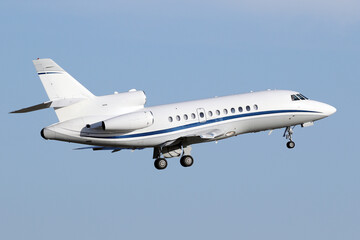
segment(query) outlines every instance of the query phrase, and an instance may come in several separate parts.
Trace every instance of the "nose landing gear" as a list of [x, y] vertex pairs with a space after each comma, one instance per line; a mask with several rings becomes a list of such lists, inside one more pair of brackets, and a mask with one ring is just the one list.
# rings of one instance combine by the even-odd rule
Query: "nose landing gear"
[[291, 149], [295, 147], [295, 142], [292, 141], [292, 138], [293, 130], [295, 127], [296, 126], [291, 127], [290, 125], [288, 128], [287, 126], [284, 132], [283, 137], [286, 137], [286, 139], [290, 139], [289, 140], [286, 145], [289, 149]]
[[292, 141], [288, 141], [286, 145], [289, 149], [291, 149], [295, 147], [295, 143]]

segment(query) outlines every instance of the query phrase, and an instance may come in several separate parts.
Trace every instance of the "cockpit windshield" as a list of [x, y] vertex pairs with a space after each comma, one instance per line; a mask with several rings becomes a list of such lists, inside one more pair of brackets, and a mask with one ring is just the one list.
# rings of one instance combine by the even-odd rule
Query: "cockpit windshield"
[[308, 100], [308, 98], [303, 95], [299, 93], [297, 94], [291, 95], [291, 100], [293, 101], [304, 100]]

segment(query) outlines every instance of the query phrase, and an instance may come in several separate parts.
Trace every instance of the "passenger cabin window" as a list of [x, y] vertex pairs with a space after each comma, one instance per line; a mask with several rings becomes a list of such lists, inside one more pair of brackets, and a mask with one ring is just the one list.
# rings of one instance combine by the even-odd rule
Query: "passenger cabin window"
[[184, 119], [187, 120], [188, 120], [188, 115], [186, 114], [184, 114]]
[[258, 105], [254, 104], [256, 105], [253, 106], [254, 110], [258, 110]]
[[202, 112], [200, 112], [199, 116], [200, 114], [200, 118], [204, 118], [204, 113]]
[[209, 111], [208, 113], [209, 117], [212, 117], [213, 115], [212, 111]]
[[223, 112], [226, 116], [228, 112], [228, 110], [226, 109], [224, 109]]
[[196, 116], [193, 112], [191, 115], [192, 120], [193, 118], [194, 120]]
[[250, 106], [246, 106], [246, 110], [249, 111], [250, 111]]
[[179, 115], [177, 115], [176, 118], [177, 121], [180, 121], [181, 119]]
[[234, 113], [235, 113], [235, 108], [231, 108], [231, 112]]
[[171, 116], [168, 118], [169, 122], [173, 122], [173, 118]]
[[239, 112], [243, 112], [243, 108], [241, 107], [239, 107], [238, 110]]
[[220, 115], [220, 110], [216, 110], [216, 115]]

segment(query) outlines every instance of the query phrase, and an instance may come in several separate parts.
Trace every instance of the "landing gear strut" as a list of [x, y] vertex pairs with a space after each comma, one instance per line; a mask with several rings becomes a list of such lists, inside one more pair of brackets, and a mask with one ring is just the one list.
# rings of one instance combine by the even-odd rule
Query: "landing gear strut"
[[295, 126], [293, 127], [289, 126], [291, 127], [286, 127], [285, 131], [283, 135], [283, 137], [286, 137], [286, 139], [290, 139], [289, 140], [286, 145], [289, 149], [291, 149], [295, 147], [295, 142], [292, 141], [292, 138], [293, 130]]

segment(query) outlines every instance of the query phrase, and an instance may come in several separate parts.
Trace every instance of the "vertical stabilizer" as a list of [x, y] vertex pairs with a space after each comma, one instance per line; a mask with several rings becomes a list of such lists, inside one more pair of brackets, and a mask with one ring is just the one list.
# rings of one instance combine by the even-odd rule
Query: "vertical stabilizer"
[[33, 60], [36, 70], [41, 81], [50, 100], [59, 99], [64, 99], [87, 98], [91, 98], [95, 96], [58, 65], [51, 59], [36, 59], [38, 60]]

